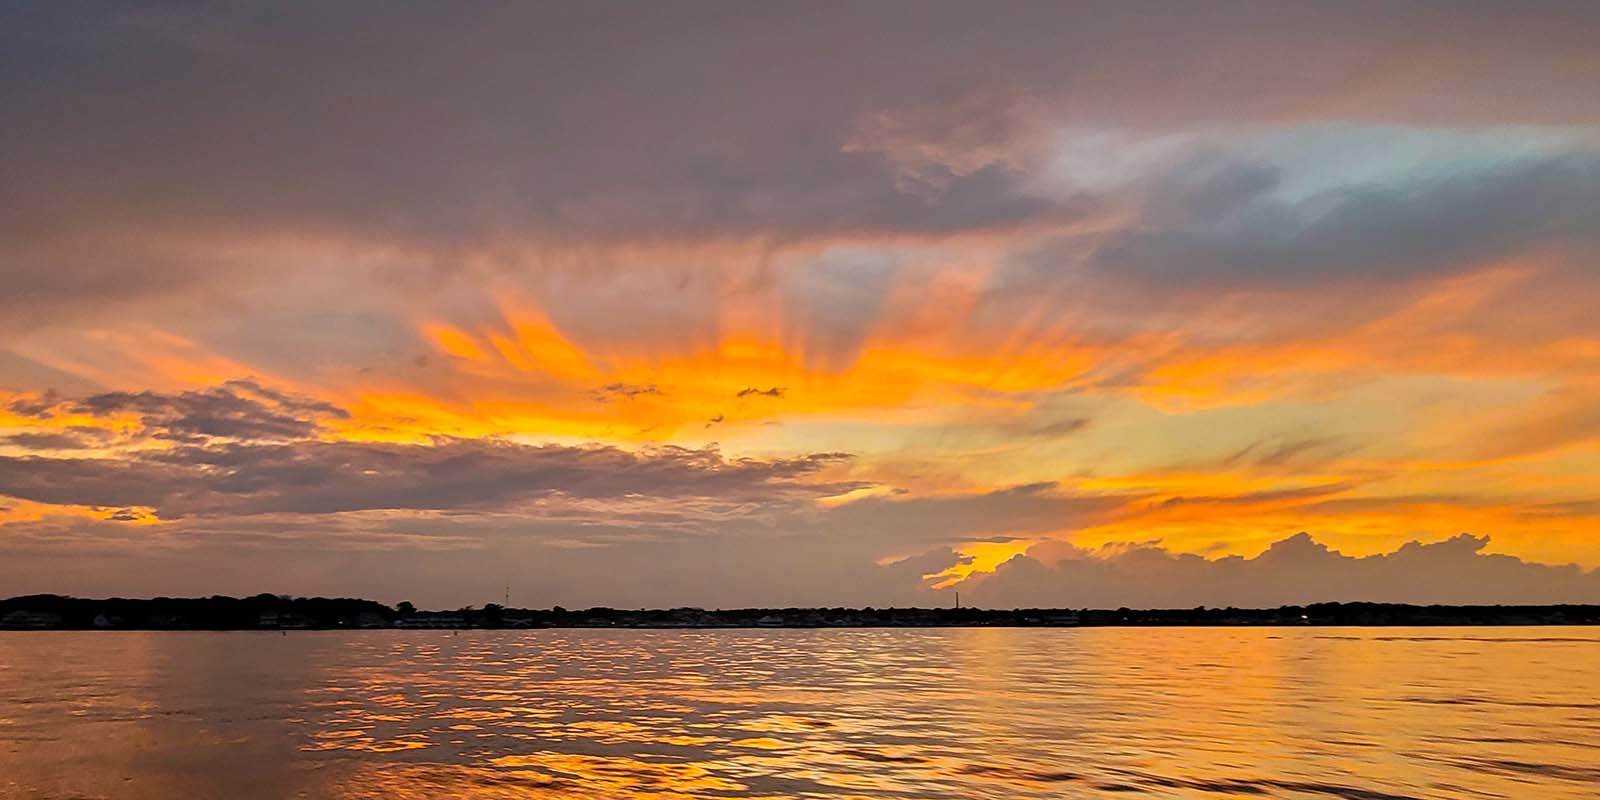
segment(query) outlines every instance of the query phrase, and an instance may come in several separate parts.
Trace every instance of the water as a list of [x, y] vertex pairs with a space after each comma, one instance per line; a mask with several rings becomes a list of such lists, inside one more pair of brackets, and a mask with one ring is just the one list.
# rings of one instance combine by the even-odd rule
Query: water
[[661, 631], [449, 631], [0, 633], [0, 798], [526, 797], [997, 798], [1147, 797], [1450, 798], [1593, 798], [1600, 795], [1600, 631], [1585, 628], [1225, 629], [1040, 629]]

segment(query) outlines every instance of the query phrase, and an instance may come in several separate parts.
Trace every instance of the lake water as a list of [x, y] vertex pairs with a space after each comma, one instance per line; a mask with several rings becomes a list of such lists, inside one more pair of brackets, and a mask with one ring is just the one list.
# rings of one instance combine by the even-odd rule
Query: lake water
[[1586, 628], [1224, 629], [1032, 629], [660, 631], [591, 630], [291, 632], [26, 632], [0, 633], [0, 798], [504, 797], [1021, 798], [1109, 797], [1594, 798], [1600, 795], [1600, 630]]

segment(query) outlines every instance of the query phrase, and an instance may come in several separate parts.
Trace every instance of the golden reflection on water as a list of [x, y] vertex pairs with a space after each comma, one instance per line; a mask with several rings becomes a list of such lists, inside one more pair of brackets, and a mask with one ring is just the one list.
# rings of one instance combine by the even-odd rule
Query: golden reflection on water
[[1461, 629], [1041, 629], [664, 631], [397, 631], [262, 633], [0, 633], [0, 798], [538, 797], [599, 798], [1060, 798], [1135, 793], [1143, 797], [1594, 798], [1600, 774], [1600, 631], [1579, 628]]

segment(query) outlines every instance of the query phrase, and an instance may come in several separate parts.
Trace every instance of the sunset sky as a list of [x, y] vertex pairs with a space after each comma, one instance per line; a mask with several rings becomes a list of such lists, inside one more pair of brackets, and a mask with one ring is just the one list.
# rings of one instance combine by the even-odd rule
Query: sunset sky
[[997, 605], [1257, 604], [1313, 600], [1600, 601], [1600, 224], [1600, 7], [1593, 3], [522, 3], [120, 4], [0, 3], [0, 594], [342, 594], [446, 607], [501, 600], [532, 606], [949, 604], [954, 594]]

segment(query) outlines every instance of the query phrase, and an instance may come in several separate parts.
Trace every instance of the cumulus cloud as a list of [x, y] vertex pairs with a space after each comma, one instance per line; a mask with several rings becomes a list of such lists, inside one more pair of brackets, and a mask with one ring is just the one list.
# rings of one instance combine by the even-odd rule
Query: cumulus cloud
[[1393, 552], [1358, 558], [1336, 552], [1303, 533], [1276, 542], [1256, 558], [1233, 556], [1216, 559], [1171, 552], [1155, 544], [1131, 543], [1086, 550], [1059, 543], [1038, 546], [961, 587], [978, 604], [996, 607], [1227, 607], [1263, 607], [1326, 601], [1474, 604], [1600, 602], [1600, 571], [1532, 563], [1511, 556], [1484, 553], [1490, 538], [1465, 534], [1430, 544], [1411, 542]]

